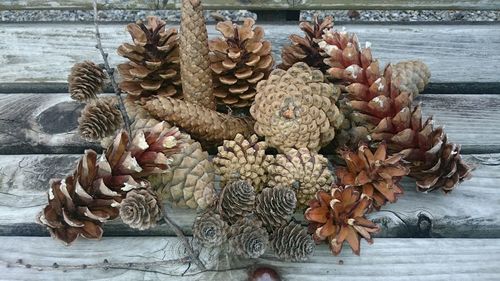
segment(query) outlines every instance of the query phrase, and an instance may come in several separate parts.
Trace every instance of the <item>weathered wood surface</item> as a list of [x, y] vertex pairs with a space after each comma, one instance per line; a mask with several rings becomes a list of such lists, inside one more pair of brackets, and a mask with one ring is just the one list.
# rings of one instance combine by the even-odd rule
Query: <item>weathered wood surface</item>
[[[357, 33], [362, 43], [366, 41], [372, 42], [373, 54], [383, 62], [420, 58], [428, 64], [432, 72], [432, 82], [442, 83], [459, 82], [463, 83], [468, 82], [500, 82], [500, 78], [494, 61], [500, 61], [500, 24], [476, 25], [400, 25], [361, 24], [357, 25], [345, 25], [348, 31]], [[102, 61], [95, 47], [94, 28], [91, 24], [0, 24], [0, 65], [10, 65], [3, 68], [0, 74], [0, 83], [19, 82], [66, 82], [69, 70], [74, 63], [87, 59]], [[114, 51], [123, 42], [130, 42], [130, 36], [126, 33], [124, 24], [101, 25], [104, 48], [110, 53], [111, 63], [115, 64], [124, 60]], [[300, 33], [298, 26], [294, 24], [271, 25], [264, 24], [267, 39], [273, 42], [273, 51], [275, 58], [279, 61], [281, 46], [289, 43], [288, 36], [293, 33]], [[208, 29], [210, 37], [219, 36], [211, 24]]]
[[383, 1], [361, 0], [354, 1], [348, 0], [333, 1], [329, 0], [294, 0], [294, 8], [301, 9], [320, 9], [382, 9], [386, 10], [393, 9], [424, 10], [431, 10], [435, 9], [446, 10], [466, 10], [470, 9], [487, 10], [495, 10], [500, 9], [500, 2], [493, 0], [486, 1], [482, 0], [441, 0], [437, 1], [421, 0], [387, 0]]

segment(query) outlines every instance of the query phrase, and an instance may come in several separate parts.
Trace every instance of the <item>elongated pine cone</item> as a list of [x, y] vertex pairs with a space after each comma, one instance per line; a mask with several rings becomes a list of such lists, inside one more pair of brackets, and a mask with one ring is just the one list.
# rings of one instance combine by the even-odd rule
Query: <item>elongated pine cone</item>
[[322, 38], [323, 33], [328, 29], [333, 28], [333, 18], [330, 16], [326, 17], [322, 20], [315, 15], [312, 22], [303, 21], [299, 25], [300, 29], [305, 33], [304, 37], [294, 34], [290, 35], [289, 38], [292, 44], [284, 46], [281, 53], [282, 63], [277, 67], [286, 70], [294, 64], [298, 62], [303, 62], [313, 68], [319, 69], [324, 73], [330, 67], [324, 63], [324, 59], [321, 48], [317, 44]]
[[348, 242], [352, 250], [356, 255], [360, 255], [360, 238], [363, 238], [371, 244], [373, 241], [370, 235], [379, 231], [379, 227], [369, 220], [365, 218], [371, 204], [371, 199], [357, 191], [355, 187], [351, 186], [333, 187], [330, 192], [320, 191], [316, 194], [316, 199], [309, 201], [309, 207], [306, 211], [304, 217], [310, 222], [309, 229], [313, 234], [313, 238], [317, 241], [327, 240], [333, 254], [338, 255], [341, 251], [344, 240]]
[[121, 113], [118, 107], [118, 102], [115, 97], [105, 97], [103, 98], [95, 99], [88, 103], [82, 111], [81, 115], [78, 119], [80, 135], [84, 138], [90, 140], [99, 140], [104, 138], [113, 136], [117, 130], [121, 128], [123, 124], [123, 121]]
[[269, 230], [273, 230], [287, 224], [290, 220], [296, 208], [297, 200], [294, 191], [286, 187], [276, 187], [263, 189], [261, 193], [257, 195], [255, 203], [255, 213], [263, 223], [263, 226]]
[[205, 247], [211, 248], [221, 246], [227, 239], [229, 228], [228, 224], [223, 220], [219, 214], [211, 210], [208, 210], [196, 217], [193, 227], [193, 238], [200, 244]]
[[399, 183], [402, 177], [409, 173], [409, 169], [403, 165], [401, 160], [403, 156], [399, 154], [388, 156], [386, 151], [387, 147], [386, 143], [382, 142], [373, 154], [367, 145], [361, 145], [356, 152], [348, 149], [342, 150], [340, 154], [346, 162], [347, 167], [337, 167], [335, 170], [339, 183], [343, 185], [350, 185], [360, 187], [360, 192], [372, 199], [373, 205], [377, 210], [387, 202], [394, 203], [399, 195], [403, 193], [403, 190]]
[[148, 188], [143, 188], [141, 189], [134, 189], [127, 193], [126, 197], [120, 202], [120, 216], [123, 222], [133, 228], [144, 230], [154, 227], [158, 221], [162, 218], [161, 203], [154, 192]]
[[69, 91], [71, 98], [78, 101], [82, 101], [86, 102], [96, 98], [101, 91], [104, 85], [104, 81], [107, 77], [104, 71], [97, 65], [91, 61], [85, 61], [80, 63], [76, 63], [71, 69], [70, 74], [68, 77], [68, 83]]
[[262, 227], [262, 222], [253, 217], [243, 217], [230, 226], [229, 241], [230, 252], [246, 258], [257, 258], [264, 254], [269, 244], [269, 235], [265, 228]]
[[289, 148], [307, 148], [313, 151], [317, 151], [324, 145], [328, 144], [335, 137], [335, 130], [343, 123], [343, 116], [335, 104], [341, 89], [331, 84], [323, 83], [324, 77], [320, 70], [313, 70], [304, 63], [299, 62], [286, 71], [279, 69], [274, 69], [268, 79], [258, 83], [256, 99], [249, 112], [256, 119], [255, 131], [258, 135], [263, 136], [269, 145], [283, 151]]
[[224, 140], [223, 145], [218, 147], [218, 153], [213, 160], [216, 172], [221, 176], [221, 185], [225, 185], [229, 182], [237, 180], [246, 180], [254, 187], [256, 192], [261, 192], [259, 191], [266, 186], [268, 177], [267, 168], [274, 160], [273, 156], [264, 154], [267, 147], [267, 143], [262, 141], [258, 143], [258, 138], [255, 134], [246, 139], [242, 134], [237, 134], [234, 140]]
[[169, 122], [183, 129], [197, 140], [201, 141], [217, 143], [222, 143], [223, 140], [234, 139], [237, 134], [242, 134], [246, 136], [253, 134], [253, 119], [245, 117], [237, 117], [217, 112], [199, 105], [185, 101], [166, 97], [159, 96], [149, 100], [145, 104], [145, 109], [155, 118]]
[[224, 188], [219, 198], [218, 206], [218, 210], [221, 215], [223, 219], [231, 224], [234, 223], [241, 218], [252, 214], [254, 210], [255, 200], [256, 195], [253, 187], [245, 181], [240, 180], [227, 184]]
[[311, 236], [307, 232], [307, 228], [303, 227], [299, 224], [292, 222], [277, 228], [273, 232], [270, 236], [270, 245], [278, 258], [288, 261], [303, 261], [307, 260], [309, 256], [313, 254], [315, 246], [315, 244]]
[[213, 72], [214, 82], [214, 94], [218, 103], [236, 107], [246, 107], [251, 105], [256, 94], [256, 86], [259, 81], [268, 76], [273, 66], [274, 62], [271, 52], [271, 42], [263, 40], [264, 32], [263, 28], [258, 26], [254, 27], [255, 21], [250, 18], [246, 18], [242, 26], [238, 26], [230, 21], [218, 22], [216, 28], [224, 37], [214, 39], [209, 41], [211, 68]]
[[396, 63], [393, 67], [393, 71], [391, 80], [393, 84], [403, 92], [407, 92], [412, 94], [412, 97], [416, 97], [420, 93], [423, 91], [429, 82], [431, 75], [431, 73], [427, 65], [421, 61], [417, 60], [413, 60], [409, 61], [403, 61]]
[[269, 166], [269, 180], [268, 185], [272, 187], [281, 186], [290, 187], [296, 193], [297, 201], [297, 207], [301, 208], [305, 206], [309, 200], [313, 199], [317, 191], [322, 190], [329, 190], [334, 180], [334, 176], [328, 167], [328, 160], [322, 155], [312, 152], [305, 148], [298, 149], [291, 149], [285, 154], [280, 154], [276, 155], [275, 162]]

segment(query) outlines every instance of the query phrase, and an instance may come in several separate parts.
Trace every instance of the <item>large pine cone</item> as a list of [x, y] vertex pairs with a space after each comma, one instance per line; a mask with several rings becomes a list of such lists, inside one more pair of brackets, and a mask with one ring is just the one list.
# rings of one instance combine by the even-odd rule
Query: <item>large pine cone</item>
[[334, 178], [333, 174], [328, 168], [328, 160], [321, 155], [304, 148], [298, 150], [292, 148], [285, 154], [278, 154], [274, 163], [269, 166], [269, 187], [280, 186], [290, 187], [296, 194], [298, 207], [302, 207], [306, 205], [309, 200], [313, 198], [317, 191], [322, 190], [329, 190]]
[[283, 151], [289, 148], [307, 148], [313, 151], [317, 151], [324, 145], [328, 144], [335, 137], [335, 130], [343, 123], [343, 116], [334, 103], [340, 93], [339, 88], [327, 83], [323, 83], [324, 78], [321, 71], [312, 69], [304, 63], [297, 63], [286, 71], [279, 69], [274, 70], [267, 80], [261, 81], [258, 85], [256, 99], [250, 110], [251, 115], [256, 119], [255, 130], [258, 135], [264, 136], [267, 143], [271, 146]]
[[157, 222], [162, 218], [161, 203], [154, 192], [148, 188], [144, 188], [140, 189], [136, 189], [129, 191], [120, 204], [120, 216], [123, 222], [133, 228], [141, 230], [146, 230], [155, 226]]
[[178, 38], [177, 30], [174, 28], [166, 29], [166, 22], [155, 16], [149, 16], [146, 23], [139, 21], [127, 25], [127, 29], [133, 39], [133, 44], [125, 43], [119, 46], [117, 51], [119, 55], [128, 58], [130, 62], [119, 64], [117, 68], [123, 80], [120, 84], [120, 88], [132, 96], [137, 97], [146, 97], [151, 95], [180, 96], [181, 90], [180, 65], [179, 55]]
[[82, 111], [81, 115], [78, 119], [80, 135], [84, 138], [90, 140], [99, 140], [104, 138], [113, 136], [117, 130], [121, 128], [123, 124], [123, 121], [121, 113], [118, 107], [118, 102], [115, 97], [106, 97], [102, 98], [96, 99], [88, 103]]
[[104, 80], [106, 79], [106, 75], [102, 69], [92, 61], [85, 61], [80, 63], [76, 63], [71, 69], [70, 75], [68, 77], [68, 82], [69, 92], [72, 99], [79, 101], [89, 101], [93, 99], [97, 98], [97, 94], [101, 91], [104, 85]]
[[273, 157], [264, 153], [267, 148], [267, 143], [262, 141], [258, 143], [258, 138], [255, 134], [246, 139], [243, 135], [239, 134], [232, 140], [224, 140], [223, 145], [218, 147], [218, 154], [213, 160], [214, 165], [217, 172], [221, 177], [221, 185], [225, 185], [229, 182], [237, 180], [246, 180], [254, 187], [256, 192], [259, 192], [267, 183], [268, 176], [267, 171], [268, 166], [274, 161]]
[[205, 247], [211, 248], [220, 246], [227, 241], [227, 237], [229, 229], [228, 224], [223, 220], [222, 220], [221, 216], [212, 210], [208, 210], [196, 217], [193, 227], [193, 238], [200, 244]]
[[219, 103], [237, 107], [243, 107], [250, 106], [253, 101], [256, 94], [256, 86], [259, 81], [268, 76], [273, 66], [274, 62], [271, 52], [271, 42], [263, 40], [264, 32], [263, 28], [258, 26], [254, 27], [255, 21], [250, 18], [246, 18], [242, 26], [235, 25], [230, 21], [219, 22], [215, 28], [222, 33], [223, 37], [214, 39], [209, 41], [211, 66], [210, 67], [214, 73], [214, 93]]
[[257, 195], [255, 206], [255, 213], [263, 223], [264, 227], [271, 231], [279, 227], [287, 224], [290, 220], [296, 208], [297, 200], [294, 192], [290, 188], [282, 187], [276, 187], [263, 189], [261, 193]]
[[230, 252], [243, 257], [250, 258], [257, 258], [264, 254], [269, 244], [269, 235], [265, 228], [262, 227], [262, 222], [253, 217], [242, 217], [230, 227], [229, 242]]
[[311, 236], [307, 232], [307, 228], [303, 227], [299, 224], [292, 222], [288, 224], [280, 227], [274, 230], [274, 231], [270, 236], [270, 244], [275, 253], [278, 258], [288, 261], [305, 261], [314, 251], [315, 244]]
[[399, 62], [393, 66], [393, 71], [391, 81], [401, 90], [399, 91], [411, 93], [413, 97], [415, 97], [422, 92], [429, 82], [431, 74], [429, 69], [427, 65], [421, 61], [417, 60], [413, 60], [409, 61], [403, 61]]
[[239, 219], [247, 216], [253, 213], [254, 209], [255, 201], [255, 191], [253, 187], [245, 181], [240, 180], [227, 184], [224, 188], [219, 198], [218, 210], [224, 220], [230, 223], [234, 223]]

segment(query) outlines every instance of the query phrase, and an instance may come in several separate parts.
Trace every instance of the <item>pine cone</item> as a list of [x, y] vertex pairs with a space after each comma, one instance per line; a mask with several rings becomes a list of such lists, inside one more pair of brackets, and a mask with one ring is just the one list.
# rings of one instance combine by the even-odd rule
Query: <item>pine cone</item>
[[216, 172], [221, 176], [221, 185], [225, 185], [229, 182], [236, 180], [247, 180], [255, 189], [258, 193], [267, 183], [268, 174], [267, 169], [274, 159], [272, 156], [264, 154], [267, 147], [267, 142], [258, 142], [258, 138], [255, 134], [246, 139], [242, 134], [237, 134], [234, 140], [224, 140], [223, 145], [218, 147], [218, 154], [213, 160]]
[[253, 187], [245, 181], [240, 181], [230, 183], [224, 187], [220, 196], [218, 206], [218, 210], [221, 215], [223, 219], [231, 224], [236, 222], [240, 218], [247, 216], [253, 213], [254, 209], [255, 201], [255, 192]]
[[361, 188], [361, 193], [368, 196], [372, 199], [373, 205], [377, 210], [388, 201], [393, 203], [397, 200], [397, 196], [403, 193], [403, 189], [399, 184], [400, 179], [409, 173], [409, 169], [403, 166], [401, 161], [402, 155], [395, 155], [387, 157], [386, 151], [387, 147], [384, 141], [378, 147], [374, 154], [370, 150], [367, 145], [361, 145], [356, 152], [346, 149], [341, 151], [341, 156], [347, 162], [347, 167], [337, 167], [335, 171], [340, 184], [357, 186]]
[[185, 101], [209, 108], [214, 110], [216, 106], [213, 94], [212, 75], [210, 67], [208, 41], [208, 37], [201, 2], [200, 0], [182, 0], [181, 13], [180, 39], [179, 41], [180, 49], [181, 71], [183, 91], [183, 96]]
[[297, 201], [297, 207], [301, 208], [306, 205], [309, 200], [312, 199], [318, 190], [329, 190], [334, 178], [333, 174], [328, 168], [328, 160], [321, 155], [310, 151], [304, 148], [297, 150], [292, 148], [285, 154], [280, 154], [276, 155], [275, 162], [269, 166], [269, 186], [283, 186], [290, 187], [296, 193]]
[[269, 241], [269, 236], [265, 228], [262, 227], [262, 222], [255, 218], [251, 217], [244, 217], [240, 219], [230, 227], [229, 242], [230, 252], [246, 258], [257, 258], [264, 254], [267, 248]]
[[91, 100], [97, 98], [97, 94], [101, 91], [104, 85], [104, 81], [107, 77], [103, 70], [97, 65], [91, 61], [85, 61], [80, 63], [76, 63], [71, 69], [70, 75], [68, 77], [68, 83], [69, 91], [71, 98], [75, 100], [80, 101], [86, 102]]
[[134, 189], [127, 193], [127, 194], [120, 204], [120, 216], [123, 222], [133, 228], [144, 230], [154, 227], [158, 221], [162, 218], [161, 207], [161, 203], [154, 192], [148, 188], [144, 188], [140, 189]]
[[216, 29], [222, 33], [223, 37], [214, 39], [209, 41], [211, 68], [213, 72], [214, 82], [214, 95], [216, 96], [218, 103], [236, 107], [245, 107], [250, 106], [254, 99], [256, 92], [255, 88], [258, 82], [269, 75], [274, 62], [271, 52], [271, 42], [263, 40], [264, 32], [263, 28], [258, 26], [254, 27], [255, 21], [250, 18], [246, 18], [242, 26], [235, 25], [230, 21], [226, 21], [217, 23]]
[[270, 245], [278, 258], [288, 261], [305, 261], [314, 251], [314, 242], [310, 235], [307, 233], [307, 229], [296, 223], [291, 222], [288, 224], [280, 227], [274, 230], [274, 231], [270, 236]]
[[196, 217], [193, 227], [193, 238], [204, 247], [212, 248], [221, 246], [227, 239], [229, 228], [228, 224], [223, 220], [220, 215], [215, 212], [211, 210], [209, 210]]
[[279, 69], [274, 70], [267, 80], [261, 81], [258, 85], [256, 99], [250, 110], [251, 115], [256, 119], [255, 130], [258, 135], [264, 136], [269, 145], [283, 151], [289, 148], [308, 148], [313, 151], [317, 151], [324, 145], [328, 144], [335, 137], [335, 129], [343, 123], [343, 117], [334, 103], [340, 92], [339, 88], [327, 83], [323, 83], [323, 74], [318, 70], [313, 70], [304, 63], [298, 63], [286, 71]]
[[121, 113], [118, 107], [118, 101], [113, 97], [105, 97], [103, 98], [95, 99], [88, 103], [83, 110], [78, 120], [80, 135], [84, 138], [90, 140], [99, 140], [104, 138], [113, 136], [117, 130], [121, 128], [123, 124], [123, 121]]
[[330, 67], [323, 62], [324, 58], [322, 54], [322, 51], [318, 45], [318, 43], [322, 38], [323, 33], [327, 30], [333, 27], [333, 18], [330, 16], [326, 17], [322, 20], [318, 19], [318, 17], [314, 16], [313, 21], [309, 22], [305, 21], [300, 23], [299, 27], [305, 34], [305, 38], [295, 34], [290, 35], [289, 38], [292, 44], [284, 46], [281, 53], [282, 63], [277, 67], [286, 70], [296, 63], [299, 62], [303, 62], [313, 68], [317, 68], [324, 73]]
[[422, 92], [429, 82], [431, 74], [429, 69], [427, 65], [421, 61], [417, 60], [410, 61], [405, 61], [399, 62], [393, 66], [393, 71], [391, 79], [392, 83], [403, 92], [407, 92], [412, 94], [412, 97], [416, 97], [420, 93]]
[[314, 231], [313, 238], [317, 241], [327, 240], [333, 254], [338, 255], [341, 251], [343, 243], [346, 240], [356, 255], [360, 255], [360, 238], [364, 237], [370, 244], [374, 242], [371, 237], [371, 233], [375, 233], [379, 231], [379, 227], [365, 217], [371, 204], [371, 200], [366, 196], [361, 194], [352, 186], [347, 186], [343, 187], [333, 187], [330, 193], [323, 191], [318, 192], [315, 199], [309, 202], [309, 207], [305, 213], [305, 217], [310, 223], [310, 230]]
[[145, 109], [155, 118], [173, 123], [183, 129], [197, 140], [206, 142], [221, 143], [226, 139], [234, 139], [237, 134], [242, 134], [246, 136], [253, 134], [253, 122], [251, 118], [237, 117], [217, 112], [199, 105], [185, 101], [160, 96], [150, 100], [145, 103]]
[[154, 16], [149, 16], [146, 23], [139, 21], [127, 25], [127, 29], [133, 39], [133, 44], [123, 43], [117, 50], [119, 55], [129, 59], [129, 62], [119, 64], [117, 68], [123, 80], [120, 84], [121, 89], [134, 97], [147, 97], [151, 95], [174, 96], [180, 96], [181, 91], [180, 64], [179, 55], [178, 36], [176, 28], [166, 29], [166, 23], [158, 17]]
[[282, 187], [276, 187], [263, 189], [261, 193], [257, 195], [255, 203], [255, 213], [262, 222], [264, 226], [270, 231], [287, 224], [290, 220], [295, 210], [297, 201], [295, 194], [290, 188]]

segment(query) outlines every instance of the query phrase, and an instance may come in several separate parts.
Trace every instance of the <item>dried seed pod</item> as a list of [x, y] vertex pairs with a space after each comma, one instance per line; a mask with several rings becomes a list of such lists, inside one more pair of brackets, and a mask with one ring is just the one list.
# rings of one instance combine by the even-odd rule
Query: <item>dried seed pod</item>
[[255, 206], [255, 213], [263, 223], [264, 226], [269, 230], [274, 230], [274, 229], [287, 224], [290, 220], [295, 210], [297, 201], [294, 191], [289, 188], [277, 186], [279, 187], [267, 188], [263, 189], [261, 193], [257, 195]]
[[245, 181], [240, 180], [227, 184], [224, 188], [220, 196], [218, 208], [219, 212], [224, 220], [230, 223], [234, 223], [239, 219], [247, 216], [253, 213], [255, 202], [255, 190], [250, 184]]
[[289, 223], [274, 230], [270, 237], [270, 245], [278, 258], [290, 261], [304, 261], [313, 253], [315, 245], [311, 236], [307, 232], [307, 228], [301, 226], [301, 225], [294, 222]]
[[120, 216], [123, 222], [133, 228], [141, 230], [145, 230], [155, 226], [157, 222], [161, 219], [161, 204], [156, 195], [151, 189], [142, 188], [144, 189], [134, 189], [128, 192], [126, 196], [120, 204]]
[[107, 77], [104, 71], [97, 65], [91, 61], [85, 61], [80, 63], [76, 63], [71, 69], [70, 75], [68, 77], [68, 83], [69, 91], [71, 98], [78, 101], [82, 101], [86, 102], [97, 98], [97, 94], [99, 94], [102, 89], [104, 85], [104, 81]]
[[269, 235], [265, 228], [262, 227], [262, 222], [254, 217], [243, 217], [230, 226], [229, 241], [230, 251], [235, 254], [241, 256], [248, 258], [257, 258], [264, 254], [268, 246], [269, 240]]
[[93, 100], [85, 106], [78, 120], [80, 135], [84, 138], [90, 140], [98, 140], [115, 135], [116, 131], [122, 127], [123, 121], [121, 113], [118, 107], [118, 102], [115, 97], [107, 97]]
[[193, 227], [193, 236], [195, 240], [203, 246], [209, 248], [221, 246], [225, 241], [226, 243], [229, 228], [228, 224], [223, 220], [219, 214], [210, 209], [196, 217]]

